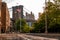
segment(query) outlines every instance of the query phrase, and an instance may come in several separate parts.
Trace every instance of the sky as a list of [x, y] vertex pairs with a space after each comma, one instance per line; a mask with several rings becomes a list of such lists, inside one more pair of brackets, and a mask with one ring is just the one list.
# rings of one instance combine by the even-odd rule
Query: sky
[[[43, 8], [44, 6], [45, 0], [2, 0], [4, 1], [8, 2], [7, 3], [8, 8], [11, 8], [13, 6], [23, 5], [24, 7], [25, 8], [29, 10], [28, 13], [30, 13], [32, 11], [34, 13], [35, 17], [36, 20], [38, 17], [38, 13], [41, 12], [42, 13], [43, 12]], [[12, 17], [12, 14], [10, 10], [10, 17]]]

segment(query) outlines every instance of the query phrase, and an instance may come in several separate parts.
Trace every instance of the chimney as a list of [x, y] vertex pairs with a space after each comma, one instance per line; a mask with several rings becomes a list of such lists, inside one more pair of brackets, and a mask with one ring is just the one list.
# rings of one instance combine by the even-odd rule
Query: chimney
[[37, 14], [39, 15], [40, 18], [41, 13]]
[[26, 13], [26, 17], [28, 15], [27, 11]]
[[31, 10], [31, 16], [33, 14]]

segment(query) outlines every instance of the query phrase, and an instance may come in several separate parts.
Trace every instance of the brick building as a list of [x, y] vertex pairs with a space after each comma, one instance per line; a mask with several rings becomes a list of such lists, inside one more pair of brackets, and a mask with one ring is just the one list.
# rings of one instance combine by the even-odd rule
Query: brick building
[[8, 31], [8, 29], [10, 26], [10, 17], [9, 12], [7, 6], [5, 2], [1, 2], [1, 0], [0, 1], [0, 33], [4, 33], [4, 32]]

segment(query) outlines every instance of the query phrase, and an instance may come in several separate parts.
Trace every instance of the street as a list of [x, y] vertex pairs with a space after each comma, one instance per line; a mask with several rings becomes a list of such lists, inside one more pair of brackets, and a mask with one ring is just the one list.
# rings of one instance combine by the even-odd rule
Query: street
[[12, 34], [0, 34], [0, 40], [59, 40], [54, 38], [49, 38], [36, 36], [29, 35], [23, 34], [18, 34], [14, 33]]

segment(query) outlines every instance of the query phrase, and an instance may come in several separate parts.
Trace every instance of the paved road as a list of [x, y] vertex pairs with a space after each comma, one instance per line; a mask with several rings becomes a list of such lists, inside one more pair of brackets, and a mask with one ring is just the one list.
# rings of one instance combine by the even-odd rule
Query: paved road
[[23, 34], [22, 35], [18, 34], [18, 36], [23, 37], [26, 39], [33, 40], [57, 40], [59, 39], [49, 38], [43, 37], [35, 36]]
[[50, 38], [42, 37], [29, 35], [23, 34], [0, 34], [0, 40], [57, 40], [59, 39]]

